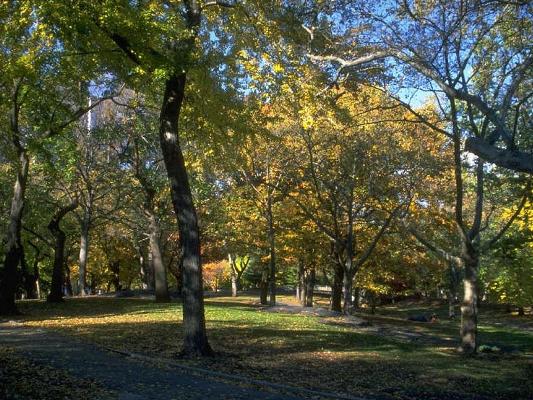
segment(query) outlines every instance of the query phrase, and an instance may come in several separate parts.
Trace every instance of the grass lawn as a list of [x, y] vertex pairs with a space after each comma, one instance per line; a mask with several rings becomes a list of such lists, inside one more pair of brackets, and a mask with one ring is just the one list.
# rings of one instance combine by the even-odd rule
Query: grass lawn
[[[388, 328], [379, 335], [370, 329], [323, 323], [320, 317], [267, 312], [254, 304], [255, 298], [247, 297], [231, 298], [206, 298], [206, 312], [210, 342], [218, 354], [214, 359], [181, 361], [193, 365], [279, 383], [370, 398], [403, 399], [531, 399], [533, 395], [533, 333], [531, 329], [531, 317], [512, 318], [482, 310], [480, 329], [481, 342], [512, 347], [521, 350], [520, 354], [485, 355], [469, 358], [456, 354], [452, 345], [439, 343], [438, 340], [457, 336], [458, 322], [441, 321], [437, 324], [421, 324], [405, 321], [405, 316], [418, 310], [429, 311], [426, 307], [415, 304], [397, 305], [378, 310], [379, 314], [370, 317], [374, 328], [382, 325]], [[114, 298], [68, 299], [64, 304], [54, 305], [33, 301], [21, 301], [22, 320], [29, 326], [45, 327], [110, 348], [165, 358], [177, 358], [181, 343], [181, 307], [179, 303], [158, 304], [149, 300]], [[401, 341], [392, 333], [395, 327], [437, 338], [437, 343]], [[282, 303], [290, 299], [281, 297]]]

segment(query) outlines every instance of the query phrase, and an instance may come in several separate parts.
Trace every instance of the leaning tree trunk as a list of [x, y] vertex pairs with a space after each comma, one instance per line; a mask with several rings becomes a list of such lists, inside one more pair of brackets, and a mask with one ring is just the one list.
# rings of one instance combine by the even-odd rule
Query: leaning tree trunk
[[79, 205], [75, 201], [67, 206], [60, 208], [53, 216], [48, 226], [49, 229], [55, 239], [54, 246], [54, 261], [52, 273], [51, 291], [47, 298], [48, 302], [63, 302], [63, 289], [62, 284], [64, 280], [64, 270], [63, 270], [65, 262], [64, 250], [66, 237], [65, 233], [60, 229], [60, 223], [63, 217], [69, 212], [74, 210]]
[[477, 299], [478, 293], [478, 277], [479, 261], [478, 256], [473, 248], [467, 248], [463, 251], [464, 269], [464, 296], [461, 308], [461, 326], [460, 330], [461, 342], [461, 348], [464, 353], [471, 354], [477, 352], [477, 333], [478, 303]]
[[87, 265], [89, 246], [89, 241], [90, 227], [91, 221], [90, 210], [85, 210], [83, 219], [81, 225], [80, 245], [79, 256], [79, 268], [78, 287], [79, 295], [84, 296], [86, 295], [87, 284], [86, 280], [87, 274]]
[[0, 272], [0, 315], [14, 315], [19, 313], [15, 303], [15, 298], [18, 282], [18, 278], [17, 269], [21, 259], [22, 251], [20, 238], [21, 232], [25, 193], [28, 174], [29, 160], [26, 151], [19, 148], [18, 155], [17, 175], [12, 196], [9, 223], [6, 236], [5, 256], [2, 269]]
[[333, 311], [342, 312], [342, 292], [343, 286], [344, 268], [336, 262], [334, 265], [334, 273], [332, 286], [331, 299], [331, 310]]
[[154, 276], [155, 290], [155, 298], [156, 302], [169, 302], [170, 298], [168, 290], [167, 273], [162, 257], [160, 246], [160, 230], [159, 225], [153, 210], [146, 208], [145, 211], [147, 215], [149, 223], [149, 243]]
[[211, 355], [212, 351], [207, 339], [205, 324], [204, 301], [199, 229], [196, 211], [193, 201], [183, 154], [179, 143], [178, 122], [185, 89], [186, 79], [185, 73], [174, 73], [165, 81], [165, 91], [160, 116], [160, 126], [159, 137], [165, 165], [170, 183], [173, 207], [177, 217], [181, 243], [183, 251], [183, 316], [184, 338], [182, 352], [186, 355]]

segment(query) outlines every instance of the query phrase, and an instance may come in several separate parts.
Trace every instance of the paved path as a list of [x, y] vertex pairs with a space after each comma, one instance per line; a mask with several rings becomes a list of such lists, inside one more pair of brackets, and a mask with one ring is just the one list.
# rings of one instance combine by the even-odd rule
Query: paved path
[[93, 345], [81, 342], [68, 337], [44, 330], [14, 326], [0, 326], [0, 346], [5, 345], [35, 362], [66, 370], [73, 376], [83, 378], [91, 378], [99, 382], [104, 386], [119, 393], [119, 400], [137, 400], [152, 399], [156, 400], [179, 399], [241, 399], [274, 400], [296, 400], [296, 397], [274, 393], [250, 387], [241, 387], [196, 374], [180, 368], [161, 369], [120, 354], [103, 350]]

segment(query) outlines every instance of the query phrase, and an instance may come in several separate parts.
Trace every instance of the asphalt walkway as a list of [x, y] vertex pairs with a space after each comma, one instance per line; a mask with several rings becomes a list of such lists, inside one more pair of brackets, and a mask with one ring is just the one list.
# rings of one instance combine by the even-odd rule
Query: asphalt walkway
[[45, 330], [5, 325], [0, 327], [0, 345], [8, 346], [23, 356], [37, 363], [65, 370], [71, 375], [76, 377], [93, 379], [105, 387], [117, 392], [120, 400], [137, 400], [152, 399], [156, 400], [179, 399], [241, 399], [274, 400], [295, 400], [299, 397], [272, 392], [259, 388], [228, 383], [178, 367], [160, 368], [124, 355], [101, 349], [96, 346]]

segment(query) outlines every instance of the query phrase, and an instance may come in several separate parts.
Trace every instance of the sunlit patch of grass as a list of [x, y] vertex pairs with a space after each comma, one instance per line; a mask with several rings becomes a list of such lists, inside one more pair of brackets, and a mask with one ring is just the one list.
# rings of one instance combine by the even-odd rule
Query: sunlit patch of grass
[[[363, 397], [377, 395], [383, 398], [413, 399], [418, 398], [432, 399], [449, 398], [453, 399], [474, 398], [479, 395], [489, 398], [529, 398], [524, 394], [533, 393], [531, 377], [533, 368], [531, 360], [521, 356], [481, 357], [469, 358], [461, 356], [445, 345], [422, 343], [402, 343], [393, 336], [377, 335], [368, 330], [322, 323], [319, 317], [268, 312], [257, 306], [255, 298], [206, 298], [206, 316], [210, 342], [218, 353], [217, 357], [207, 360], [182, 360], [184, 363], [276, 382], [328, 391], [349, 392]], [[141, 299], [90, 298], [86, 299], [69, 299], [64, 304], [52, 305], [41, 302], [21, 302], [26, 325], [50, 328], [110, 348], [174, 359], [180, 351], [182, 311], [179, 303], [157, 304], [149, 300]], [[410, 307], [385, 309], [382, 315], [363, 315], [376, 323], [406, 329], [437, 338], [456, 337], [458, 330], [458, 321], [435, 324], [417, 324], [404, 320]], [[526, 350], [533, 348], [531, 332], [521, 332], [516, 329], [492, 325], [489, 316], [485, 316], [479, 332], [482, 340], [518, 346]], [[419, 310], [420, 306], [414, 305], [412, 309]]]

